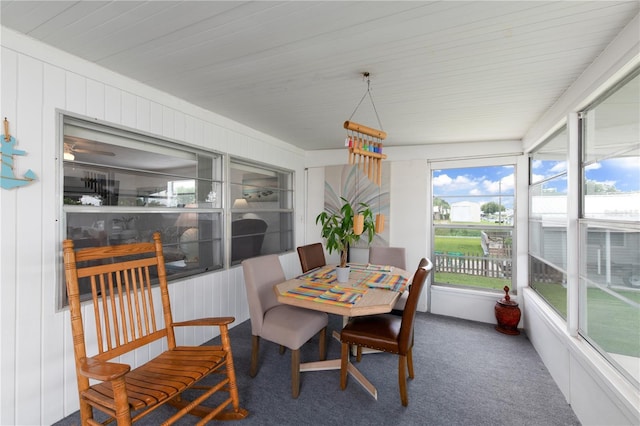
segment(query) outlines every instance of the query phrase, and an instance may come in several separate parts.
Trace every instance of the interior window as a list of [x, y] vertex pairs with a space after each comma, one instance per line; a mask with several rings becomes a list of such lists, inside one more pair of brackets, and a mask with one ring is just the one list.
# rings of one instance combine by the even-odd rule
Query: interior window
[[[72, 117], [63, 116], [63, 142], [60, 147], [63, 158], [62, 204], [64, 223], [63, 237], [72, 239], [76, 248], [150, 241], [152, 234], [158, 230], [162, 235], [168, 278], [173, 279], [222, 268], [224, 258], [222, 232], [223, 227], [221, 202], [222, 196], [222, 157], [217, 154], [198, 150], [133, 132]], [[66, 292], [61, 288], [61, 305], [66, 305]]]
[[275, 169], [233, 158], [230, 165], [230, 192], [232, 205], [231, 240], [231, 265], [238, 264], [244, 259], [261, 255], [285, 252], [294, 248], [293, 220], [293, 172]]

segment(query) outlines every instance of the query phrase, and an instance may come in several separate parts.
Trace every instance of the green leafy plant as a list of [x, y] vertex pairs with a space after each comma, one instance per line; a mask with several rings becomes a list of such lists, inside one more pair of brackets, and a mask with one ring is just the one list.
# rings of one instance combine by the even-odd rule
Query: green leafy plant
[[[316, 224], [320, 223], [322, 227], [321, 234], [326, 241], [326, 248], [329, 253], [336, 251], [340, 252], [340, 267], [346, 267], [347, 260], [348, 248], [358, 242], [362, 235], [367, 235], [369, 244], [373, 240], [375, 233], [375, 223], [372, 212], [368, 204], [360, 202], [357, 211], [345, 198], [341, 197], [344, 203], [338, 212], [332, 213], [324, 211], [317, 216], [316, 220]], [[358, 235], [354, 233], [353, 225], [355, 215], [362, 214], [364, 217], [364, 225], [362, 234]]]

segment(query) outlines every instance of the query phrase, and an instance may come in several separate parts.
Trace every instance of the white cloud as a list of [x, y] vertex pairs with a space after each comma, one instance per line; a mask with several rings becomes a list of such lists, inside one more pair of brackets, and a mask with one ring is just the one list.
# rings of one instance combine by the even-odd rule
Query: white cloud
[[481, 183], [488, 193], [498, 193], [502, 192], [503, 193], [510, 190], [514, 189], [514, 175], [510, 174], [501, 178], [500, 180], [496, 181], [485, 180]]
[[475, 186], [475, 182], [474, 182], [465, 176], [464, 176], [460, 175], [462, 176], [457, 176], [454, 182], [455, 185], [458, 186], [467, 186], [471, 185]]
[[452, 180], [449, 176], [445, 174], [440, 174], [442, 175], [436, 176], [433, 180], [433, 186], [436, 187], [446, 186], [451, 184]]
[[433, 183], [433, 187], [447, 187], [447, 191], [448, 190], [453, 192], [463, 190], [469, 190], [477, 186], [477, 182], [474, 181], [465, 176], [456, 176], [454, 180], [446, 174], [442, 174], [434, 178]]
[[555, 174], [566, 171], [567, 169], [567, 165], [566, 161], [556, 163], [553, 167], [552, 166], [549, 170], [549, 171], [554, 173]]
[[630, 169], [637, 170], [640, 166], [640, 157], [626, 157], [624, 158], [614, 158], [607, 161], [609, 165], [618, 168]]
[[601, 168], [601, 164], [599, 163], [594, 163], [590, 165], [589, 165], [584, 169], [588, 170], [596, 170]]

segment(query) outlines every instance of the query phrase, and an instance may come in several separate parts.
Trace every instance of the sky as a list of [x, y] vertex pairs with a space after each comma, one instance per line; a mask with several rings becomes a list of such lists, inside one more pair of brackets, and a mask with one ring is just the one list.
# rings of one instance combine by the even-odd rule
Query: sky
[[[615, 187], [619, 192], [636, 192], [640, 191], [640, 159], [637, 157], [627, 157], [625, 158], [616, 158], [600, 161], [587, 166], [586, 171], [586, 178], [589, 180]], [[566, 162], [562, 161], [534, 161], [532, 165], [533, 169], [533, 181], [536, 182], [565, 171], [566, 169]], [[566, 178], [562, 177], [545, 184], [545, 189], [550, 189], [555, 188], [559, 192], [566, 192]]]
[[[485, 167], [433, 170], [433, 190], [434, 196], [445, 199], [449, 204], [462, 201], [471, 201], [483, 204], [490, 201], [498, 202], [508, 208], [512, 208], [515, 182], [514, 166], [490, 166]], [[640, 160], [637, 156], [604, 160], [588, 166], [586, 170], [586, 176], [588, 180], [614, 187], [620, 192], [640, 192]], [[532, 181], [538, 182], [556, 175], [561, 175], [544, 183], [544, 191], [549, 192], [566, 193], [567, 182], [566, 177], [566, 161], [532, 161]]]
[[434, 196], [442, 198], [450, 204], [463, 201], [469, 201], [481, 204], [492, 201], [501, 204], [509, 209], [513, 208], [515, 179], [513, 165], [507, 166], [495, 166], [453, 169], [433, 170], [433, 186]]

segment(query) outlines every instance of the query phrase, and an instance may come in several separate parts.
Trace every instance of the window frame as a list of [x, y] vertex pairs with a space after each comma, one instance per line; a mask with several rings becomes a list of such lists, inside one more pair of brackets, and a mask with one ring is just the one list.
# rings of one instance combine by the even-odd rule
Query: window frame
[[[587, 196], [597, 197], [597, 192], [591, 193], [587, 192], [588, 169], [599, 163], [612, 159], [624, 157], [624, 154], [639, 152], [640, 138], [631, 139], [611, 147], [598, 145], [600, 135], [596, 130], [597, 126], [592, 122], [599, 118], [599, 107], [634, 80], [634, 85], [640, 85], [640, 67], [637, 67], [596, 99], [577, 113], [577, 122], [580, 138], [578, 149], [578, 159], [579, 191], [575, 196], [578, 202], [579, 209], [577, 217], [577, 238], [580, 249], [576, 283], [578, 296], [578, 306], [576, 332], [609, 362], [638, 389], [640, 385], [640, 379], [624, 367], [628, 361], [621, 360], [618, 354], [622, 353], [629, 358], [634, 356], [624, 352], [629, 350], [623, 342], [627, 341], [629, 336], [621, 338], [611, 330], [624, 329], [626, 323], [615, 323], [615, 318], [623, 319], [626, 311], [636, 309], [635, 316], [639, 315], [640, 309], [632, 296], [637, 300], [640, 288], [627, 288], [624, 279], [625, 268], [630, 267], [637, 277], [640, 272], [640, 263], [633, 264], [633, 252], [637, 257], [638, 249], [629, 246], [640, 239], [640, 217], [626, 216], [616, 211], [614, 202], [611, 213], [587, 212]], [[623, 233], [624, 237], [620, 247], [610, 243], [605, 250], [595, 249], [596, 244], [589, 244], [589, 232]], [[613, 323], [600, 323], [596, 318], [604, 299], [624, 302], [615, 310], [610, 311], [603, 317]], [[628, 124], [632, 131], [640, 126], [639, 115], [630, 115], [638, 121], [625, 123], [615, 122], [618, 127]], [[640, 111], [640, 102], [636, 102], [631, 108]], [[638, 327], [627, 332], [637, 333]], [[606, 190], [603, 195], [612, 194]], [[634, 357], [640, 358], [640, 351]], [[615, 261], [616, 267], [610, 268]], [[640, 349], [631, 347], [631, 351]], [[629, 259], [632, 263], [625, 265]], [[603, 332], [599, 327], [608, 330]], [[629, 192], [623, 191], [619, 194], [624, 194]]]
[[[510, 282], [509, 286], [511, 294], [517, 294], [517, 265], [515, 260], [517, 252], [517, 235], [516, 231], [517, 223], [517, 183], [518, 164], [517, 157], [510, 155], [502, 156], [470, 158], [462, 160], [441, 160], [429, 162], [430, 198], [428, 202], [430, 212], [433, 212], [434, 207], [433, 202], [436, 196], [433, 190], [433, 172], [437, 170], [472, 168], [511, 166], [513, 169], [514, 180], [513, 195], [509, 195], [513, 200], [513, 222], [510, 226], [482, 224], [476, 225], [436, 224], [432, 217], [430, 220], [432, 230], [431, 235], [432, 259], [436, 259], [436, 251], [435, 238], [436, 230], [446, 228], [452, 229], [485, 230], [511, 231], [511, 236], [512, 246], [510, 258], [511, 265], [510, 270]], [[431, 286], [436, 286], [453, 287], [470, 291], [486, 291], [498, 293], [504, 293], [503, 289], [494, 289], [483, 287], [473, 287], [452, 283], [445, 283], [436, 281], [437, 273], [434, 272]], [[487, 197], [486, 193], [483, 197]]]
[[[56, 174], [57, 180], [58, 225], [56, 242], [61, 248], [62, 240], [72, 237], [68, 233], [73, 217], [81, 218], [84, 214], [87, 220], [100, 216], [107, 220], [99, 221], [113, 229], [116, 215], [135, 220], [148, 214], [160, 221], [163, 229], [165, 224], [172, 223], [175, 229], [182, 218], [196, 215], [197, 221], [194, 229], [200, 229], [201, 225], [209, 222], [210, 235], [196, 234], [195, 240], [188, 242], [179, 235], [177, 242], [167, 238], [163, 238], [167, 264], [171, 261], [172, 248], [182, 252], [184, 261], [189, 261], [183, 248], [198, 245], [211, 253], [208, 267], [206, 260], [202, 265], [199, 258], [186, 269], [176, 269], [168, 277], [169, 282], [196, 276], [225, 268], [225, 254], [224, 213], [223, 202], [226, 191], [225, 154], [212, 150], [205, 149], [101, 120], [93, 119], [64, 111], [57, 111], [57, 147], [58, 157]], [[79, 170], [113, 170], [123, 173], [122, 177], [130, 180], [140, 176], [153, 179], [163, 175], [168, 184], [175, 174], [157, 173], [125, 167], [96, 162], [78, 161], [77, 155], [73, 160], [66, 160], [63, 155], [65, 150], [65, 133], [85, 129], [88, 136], [94, 134], [108, 139], [112, 134], [114, 138], [124, 138], [111, 145], [115, 148], [132, 149], [124, 141], [131, 139], [133, 147], [150, 147], [152, 153], [157, 152], [167, 154], [188, 155], [193, 158], [192, 175], [188, 176], [175, 175], [178, 180], [192, 180], [196, 186], [194, 206], [145, 204], [145, 206], [131, 205], [74, 205], [65, 200], [65, 177], [70, 166], [77, 162]], [[56, 293], [56, 307], [61, 310], [68, 306], [61, 254], [57, 266], [58, 287]], [[135, 240], [146, 241], [148, 231], [142, 231], [136, 226], [136, 237], [121, 240], [122, 244]], [[199, 157], [210, 163], [209, 177], [200, 176], [202, 165]], [[110, 245], [121, 243], [111, 241], [113, 230], [101, 231]], [[207, 183], [203, 191], [211, 190], [207, 195], [197, 193], [197, 189], [201, 182]], [[179, 194], [174, 194], [175, 203], [179, 198]], [[144, 228], [155, 224], [143, 224]]]
[[[568, 123], [564, 123], [536, 147], [529, 155], [529, 169], [528, 202], [529, 207], [528, 220], [529, 245], [527, 249], [528, 257], [528, 284], [544, 301], [566, 321], [568, 308], [567, 301], [569, 296], [566, 286], [568, 262], [568, 219], [569, 215], [568, 202], [569, 192], [568, 181], [564, 197], [564, 218], [546, 218], [547, 224], [557, 224], [556, 228], [562, 227], [564, 231], [560, 238], [564, 238], [564, 244], [560, 246], [560, 254], [564, 259], [564, 265], [546, 255], [545, 246], [545, 233], [542, 225], [545, 220], [542, 216], [533, 216], [532, 211], [534, 192], [541, 188], [547, 183], [560, 179], [568, 177], [568, 166], [563, 171], [552, 173], [545, 177], [537, 180], [533, 179], [535, 157], [538, 152], [543, 151], [547, 145], [557, 143], [560, 136], [564, 134], [565, 140], [565, 156], [564, 161], [569, 164], [569, 134]], [[533, 276], [540, 268], [534, 266], [535, 262], [545, 267], [544, 276], [560, 280], [560, 282], [541, 283], [538, 289]], [[564, 293], [561, 297], [557, 295], [553, 287], [548, 286], [564, 285]], [[539, 248], [538, 252], [533, 253], [534, 234], [537, 242], [542, 242], [542, 247], [538, 243]], [[559, 304], [551, 299], [561, 298], [564, 303]], [[535, 234], [534, 225], [540, 229], [541, 234]]]
[[[238, 266], [244, 258], [232, 259], [234, 238], [232, 230], [233, 222], [248, 215], [253, 219], [260, 218], [270, 223], [274, 221], [267, 219], [269, 215], [278, 215], [281, 219], [283, 214], [289, 217], [290, 227], [282, 230], [282, 221], [277, 220], [279, 231], [271, 232], [268, 225], [265, 234], [265, 239], [261, 248], [260, 255], [273, 254], [279, 254], [291, 252], [295, 249], [295, 171], [236, 156], [229, 155], [227, 161], [228, 179], [227, 222], [226, 231], [228, 236], [227, 249], [227, 261], [229, 267]], [[282, 205], [278, 207], [273, 206], [265, 207], [269, 203], [255, 202], [247, 203], [242, 206], [234, 205], [238, 198], [245, 198], [239, 195], [237, 187], [245, 183], [234, 181], [234, 170], [242, 170], [253, 171], [257, 174], [272, 175], [278, 179], [277, 186], [270, 188], [278, 191], [277, 201]], [[273, 249], [273, 244], [270, 237], [274, 235], [279, 235], [280, 246]], [[289, 243], [284, 243], [286, 247], [282, 248], [282, 243], [288, 239]], [[286, 185], [282, 185], [281, 179], [287, 180]], [[283, 200], [287, 206], [282, 207]]]

